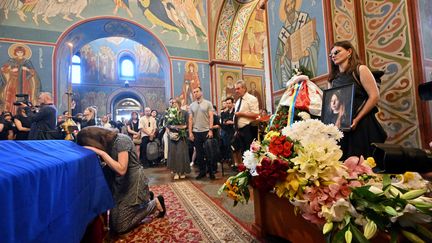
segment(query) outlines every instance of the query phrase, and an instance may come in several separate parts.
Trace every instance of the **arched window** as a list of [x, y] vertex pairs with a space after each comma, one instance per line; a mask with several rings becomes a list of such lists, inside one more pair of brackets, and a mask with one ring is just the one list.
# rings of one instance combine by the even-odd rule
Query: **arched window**
[[120, 79], [125, 80], [135, 80], [135, 62], [133, 58], [129, 56], [123, 56], [120, 60]]
[[80, 84], [81, 82], [81, 59], [78, 55], [74, 55], [72, 58], [72, 83], [75, 84]]

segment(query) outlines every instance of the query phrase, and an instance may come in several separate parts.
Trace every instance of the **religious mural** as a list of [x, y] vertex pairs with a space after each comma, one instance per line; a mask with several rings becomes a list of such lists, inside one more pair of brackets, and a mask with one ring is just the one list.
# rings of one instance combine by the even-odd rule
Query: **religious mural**
[[269, 25], [273, 74], [273, 90], [278, 90], [283, 89], [287, 81], [291, 78], [293, 70], [302, 66], [308, 70], [314, 77], [323, 74], [327, 72], [327, 58], [325, 47], [325, 42], [323, 10], [323, 1], [284, 0], [269, 1], [269, 11], [275, 13], [268, 17]]
[[0, 85], [0, 105], [1, 110], [10, 111], [15, 111], [15, 108], [13, 104], [16, 100], [15, 94], [28, 94], [31, 102], [36, 105], [37, 103], [37, 96], [40, 90], [40, 80], [37, 72], [30, 60], [32, 53], [31, 49], [27, 45], [18, 43], [16, 44], [12, 44], [8, 49], [9, 60], [1, 65]]
[[164, 33], [170, 31], [174, 32], [178, 34], [178, 40], [183, 40], [183, 34], [186, 41], [191, 38], [194, 39], [197, 44], [201, 41], [204, 42], [207, 40], [207, 31], [203, 23], [202, 16], [204, 16], [204, 9], [202, 1], [184, 0], [164, 0], [160, 1], [138, 0], [139, 6], [143, 11], [144, 15], [151, 24], [151, 29], [157, 26], [161, 27], [163, 29], [161, 33]]
[[134, 41], [120, 37], [110, 37], [93, 41], [82, 47], [80, 51], [83, 72], [82, 83], [116, 83], [125, 81], [123, 80], [119, 80], [119, 58], [126, 52], [135, 57], [136, 79], [132, 82], [137, 85], [142, 85], [147, 84], [153, 86], [164, 85], [163, 76], [164, 75], [161, 69], [161, 66], [155, 54], [146, 47]]
[[191, 61], [175, 60], [173, 63], [173, 76], [172, 74], [174, 85], [173, 83], [174, 98], [181, 100], [182, 106], [186, 107], [188, 105], [192, 103], [194, 99], [193, 97], [192, 90], [198, 87], [202, 88], [205, 99], [211, 100], [210, 91], [210, 85], [209, 68], [208, 64], [204, 63], [199, 63], [195, 61]]
[[245, 63], [246, 67], [263, 68], [263, 56], [264, 46], [267, 38], [266, 34], [265, 11], [257, 8], [251, 16], [243, 38], [242, 51], [242, 62]]
[[[126, 18], [143, 25], [149, 29], [169, 46], [205, 51], [208, 50], [207, 41], [208, 37], [206, 5], [206, 0], [160, 0], [156, 1], [148, 0], [142, 0], [130, 1], [126, 0], [98, 1], [79, 0], [69, 1], [47, 0], [20, 1], [16, 0], [6, 0], [0, 2], [0, 17], [5, 17], [2, 25], [32, 28], [61, 32], [73, 24], [81, 20], [98, 16], [108, 16], [112, 15]], [[53, 36], [53, 42], [58, 37]]]
[[88, 107], [93, 106], [96, 108], [97, 112], [97, 117], [103, 116], [103, 115], [107, 114], [107, 108], [106, 110], [107, 105], [106, 103], [108, 95], [106, 94], [110, 91], [108, 90], [102, 90], [98, 88], [98, 89], [93, 91], [83, 92], [81, 95], [80, 106], [82, 107], [82, 111], [84, 111], [84, 109]]
[[[85, 108], [91, 106], [95, 107], [97, 110], [97, 115], [99, 117], [111, 112], [111, 106], [116, 104], [109, 103], [116, 101], [115, 97], [120, 96], [126, 91], [123, 87], [103, 86], [92, 87], [80, 86], [74, 85], [74, 95], [73, 99], [76, 100], [76, 107], [75, 112], [73, 109], [73, 115], [79, 112], [82, 113]], [[134, 90], [142, 100], [138, 100], [143, 104], [152, 108], [160, 112], [166, 109], [167, 105], [165, 101], [166, 97], [164, 88], [151, 88], [135, 87]], [[67, 96], [63, 94], [62, 99], [66, 102]]]
[[224, 100], [228, 97], [233, 97], [236, 101], [238, 97], [235, 92], [235, 82], [241, 78], [241, 70], [230, 69], [220, 68], [221, 69], [217, 69], [218, 73], [219, 87], [219, 94], [220, 100]]
[[193, 102], [194, 98], [193, 97], [193, 93], [192, 91], [196, 88], [200, 87], [201, 85], [198, 72], [198, 66], [196, 62], [188, 61], [190, 62], [186, 62], [185, 66], [184, 81], [182, 89], [181, 99], [182, 101], [182, 105], [188, 105]]
[[420, 130], [418, 129], [419, 123], [416, 100], [416, 84], [413, 69], [413, 44], [409, 34], [413, 30], [410, 24], [410, 18], [408, 12], [408, 1], [370, 1], [362, 0], [361, 4], [363, 16], [364, 41], [366, 52], [366, 61], [368, 66], [372, 69], [377, 70], [381, 70], [385, 72], [380, 87], [380, 94], [379, 111], [376, 116], [382, 124], [388, 135], [386, 142], [394, 144], [399, 144], [408, 147], [421, 147], [421, 141]]
[[334, 41], [341, 41], [345, 40], [350, 41], [353, 46], [359, 51], [358, 44], [358, 39], [356, 25], [355, 4], [355, 0], [346, 0], [344, 1], [331, 1], [332, 15], [333, 35]]
[[158, 74], [161, 70], [161, 66], [158, 59], [154, 53], [146, 47], [138, 43], [134, 44], [134, 48], [136, 55], [138, 63], [137, 64], [137, 69], [139, 74]]
[[145, 100], [144, 101], [145, 105], [160, 112], [164, 111], [167, 107], [168, 105], [166, 101], [167, 99], [166, 94], [164, 88], [138, 88], [137, 91], [143, 94]]
[[429, 47], [427, 43], [432, 43], [432, 2], [429, 0], [419, 0], [419, 6], [422, 6], [419, 8], [420, 12], [420, 21], [419, 21], [421, 25], [422, 39], [423, 46], [422, 50], [424, 53], [424, 57], [430, 61], [432, 61], [432, 48]]
[[113, 10], [113, 14], [116, 15], [118, 14], [119, 9], [123, 10], [127, 13], [130, 18], [133, 18], [133, 15], [130, 9], [129, 5], [129, 1], [127, 0], [115, 0], [113, 1], [115, 5]]
[[272, 109], [274, 113], [276, 111], [282, 97], [282, 92], [281, 94], [275, 95], [273, 95], [272, 99], [273, 97]]
[[262, 81], [262, 76], [248, 75], [243, 75], [243, 79], [246, 83], [248, 93], [252, 94], [254, 96], [258, 99], [259, 106], [259, 110], [265, 108], [265, 94]]

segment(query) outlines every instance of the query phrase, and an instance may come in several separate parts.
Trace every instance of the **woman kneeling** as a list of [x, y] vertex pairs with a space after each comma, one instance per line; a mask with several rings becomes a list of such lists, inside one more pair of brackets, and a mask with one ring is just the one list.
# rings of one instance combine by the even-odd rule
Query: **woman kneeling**
[[108, 166], [103, 166], [104, 174], [114, 198], [115, 203], [115, 207], [110, 210], [110, 228], [113, 232], [121, 234], [129, 231], [140, 224], [145, 218], [153, 213], [158, 212], [157, 217], [163, 217], [166, 212], [163, 196], [159, 195], [155, 200], [149, 191], [148, 180], [144, 174], [144, 169], [139, 162], [136, 154], [134, 150], [134, 145], [132, 141], [129, 137], [114, 130], [98, 127], [86, 127], [78, 133], [77, 140], [78, 144], [84, 146], [98, 154], [103, 162]]

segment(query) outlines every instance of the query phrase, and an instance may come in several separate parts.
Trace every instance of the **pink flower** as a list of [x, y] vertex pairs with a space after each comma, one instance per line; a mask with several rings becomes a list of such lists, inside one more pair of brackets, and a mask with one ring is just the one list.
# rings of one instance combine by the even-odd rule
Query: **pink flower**
[[254, 153], [257, 153], [261, 148], [260, 144], [255, 141], [253, 142], [252, 142], [250, 146], [250, 150]]
[[349, 177], [353, 179], [357, 179], [359, 175], [366, 174], [372, 174], [372, 170], [365, 162], [363, 156], [360, 157], [352, 156], [350, 157], [344, 161], [344, 167], [345, 165], [348, 169]]
[[321, 218], [317, 216], [317, 214], [304, 213], [302, 216], [303, 216], [303, 218], [315, 224], [321, 225], [325, 224], [326, 221], [325, 218]]

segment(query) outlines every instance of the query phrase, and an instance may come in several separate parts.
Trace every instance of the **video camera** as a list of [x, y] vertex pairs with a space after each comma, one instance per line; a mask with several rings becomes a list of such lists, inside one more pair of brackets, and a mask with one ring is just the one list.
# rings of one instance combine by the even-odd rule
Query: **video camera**
[[16, 100], [13, 104], [16, 106], [21, 106], [19, 105], [24, 104], [28, 106], [28, 107], [32, 107], [33, 106], [31, 102], [29, 100], [29, 95], [27, 94], [16, 94], [15, 97], [16, 95]]
[[418, 88], [418, 92], [421, 100], [425, 101], [429, 101], [432, 100], [432, 81], [430, 81], [419, 85]]
[[[376, 166], [373, 172], [380, 173], [399, 174], [408, 171], [423, 173], [432, 172], [432, 153], [429, 149], [407, 148], [397, 145], [378, 143], [372, 143], [373, 151], [372, 155], [375, 160]], [[418, 92], [421, 100], [427, 101], [432, 100], [432, 81], [431, 81], [418, 85]]]
[[426, 149], [412, 148], [406, 148], [399, 145], [376, 143], [371, 144], [374, 148], [372, 156], [375, 160], [376, 166], [374, 169], [374, 173], [396, 174], [400, 174], [409, 171], [422, 173], [431, 172], [432, 170], [432, 155], [431, 151]]

